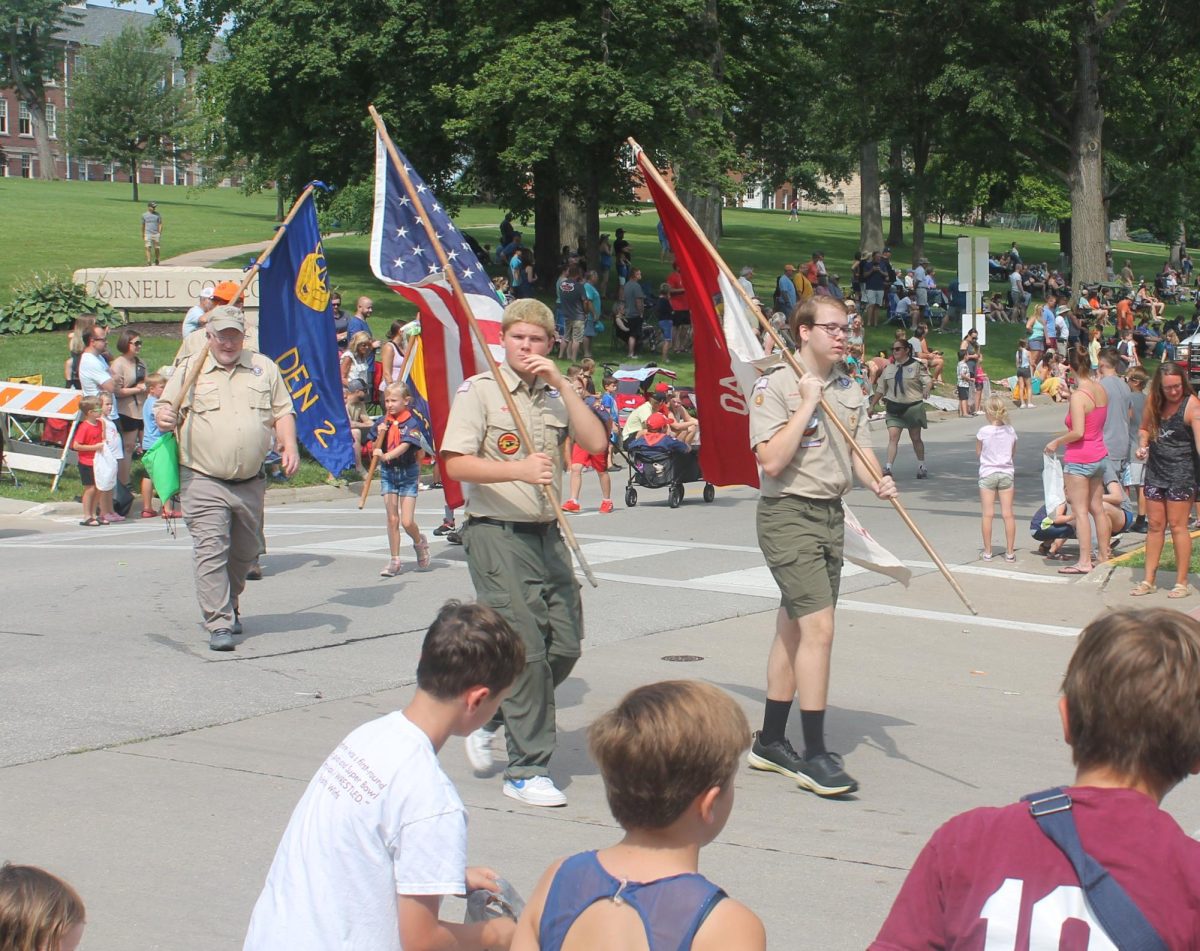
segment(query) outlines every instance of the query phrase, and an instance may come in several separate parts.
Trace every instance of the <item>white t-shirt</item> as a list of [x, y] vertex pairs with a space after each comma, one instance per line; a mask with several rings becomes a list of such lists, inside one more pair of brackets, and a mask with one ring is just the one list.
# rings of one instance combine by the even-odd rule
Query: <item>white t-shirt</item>
[[996, 473], [1014, 474], [1013, 451], [1018, 437], [1012, 425], [997, 426], [991, 423], [982, 427], [977, 433], [977, 439], [981, 444], [979, 459], [979, 476], [982, 477]]
[[398, 711], [358, 727], [337, 746], [311, 780], [284, 833], [251, 919], [243, 951], [352, 951], [401, 951], [396, 896], [465, 894], [467, 813], [450, 779], [443, 773], [429, 737]]
[[[112, 375], [108, 365], [104, 359], [89, 351], [85, 351], [81, 356], [79, 363], [79, 377], [83, 394], [87, 396], [98, 396], [102, 391], [102, 384], [113, 381]], [[111, 411], [108, 418], [115, 420], [118, 416], [114, 390], [110, 390], [114, 395]]]

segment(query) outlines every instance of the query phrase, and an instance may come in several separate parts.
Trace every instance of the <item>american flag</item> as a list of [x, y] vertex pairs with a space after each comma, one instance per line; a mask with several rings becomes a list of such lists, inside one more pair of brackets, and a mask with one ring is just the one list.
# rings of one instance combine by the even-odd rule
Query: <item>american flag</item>
[[[376, 136], [375, 200], [371, 247], [371, 266], [377, 278], [418, 307], [421, 317], [421, 327], [430, 413], [435, 444], [440, 443], [455, 393], [464, 379], [489, 368], [440, 265], [438, 255], [425, 227], [426, 219], [431, 225], [496, 360], [504, 359], [499, 330], [503, 307], [482, 264], [421, 176], [411, 167], [403, 153], [398, 153], [420, 202], [421, 209], [408, 196], [398, 170], [392, 164], [381, 136]], [[462, 504], [461, 488], [441, 474], [449, 506]]]

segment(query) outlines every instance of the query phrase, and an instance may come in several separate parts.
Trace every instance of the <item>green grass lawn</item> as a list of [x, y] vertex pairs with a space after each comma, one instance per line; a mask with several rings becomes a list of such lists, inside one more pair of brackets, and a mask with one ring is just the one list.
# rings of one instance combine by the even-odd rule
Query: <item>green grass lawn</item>
[[[1177, 565], [1173, 543], [1168, 539], [1165, 544], [1160, 560], [1159, 577], [1161, 578], [1164, 572], [1173, 574]], [[1200, 539], [1193, 537], [1193, 545], [1190, 563], [1189, 574], [1200, 575]], [[1139, 551], [1127, 560], [1122, 560], [1121, 564], [1126, 567], [1143, 568], [1146, 562], [1145, 551]], [[1161, 580], [1157, 582], [1161, 587], [1163, 582]]]
[[[142, 263], [138, 222], [142, 207], [129, 201], [128, 186], [77, 182], [48, 183], [0, 178], [0, 206], [5, 208], [7, 251], [0, 263], [0, 301], [15, 275], [24, 277], [35, 270], [68, 272], [81, 266]], [[848, 292], [852, 257], [858, 246], [858, 218], [809, 212], [791, 223], [785, 213], [733, 208], [727, 211], [720, 253], [735, 272], [747, 264], [755, 267], [758, 295], [767, 300], [784, 263], [804, 263], [816, 249], [824, 252], [829, 272], [839, 274]], [[233, 189], [201, 190], [144, 186], [142, 200], [157, 200], [165, 221], [165, 254], [266, 239], [274, 229], [274, 194], [246, 196]], [[380, 338], [394, 319], [411, 319], [415, 309], [379, 283], [370, 272], [367, 235], [328, 237], [325, 244], [331, 283], [342, 294], [349, 311], [360, 294], [374, 298], [373, 329]], [[988, 238], [992, 249], [1003, 250], [1016, 240], [1026, 261], [1057, 262], [1057, 235], [995, 229], [970, 229], [948, 224], [943, 238], [934, 224], [926, 241], [926, 254], [945, 283], [956, 273], [956, 235], [963, 233]], [[41, 373], [49, 384], [60, 384], [66, 352], [65, 333], [0, 338], [0, 377]], [[600, 227], [609, 234], [623, 226], [645, 280], [655, 285], [665, 279], [670, 265], [659, 260], [656, 213], [646, 205], [603, 220]], [[985, 369], [994, 380], [1013, 374], [1013, 355], [1024, 328], [992, 324], [984, 352]], [[477, 206], [461, 210], [456, 219], [459, 226], [495, 249], [501, 212], [494, 207]], [[1165, 248], [1122, 242], [1114, 247], [1118, 267], [1129, 257], [1137, 274], [1149, 277], [1162, 265]], [[172, 338], [147, 335], [143, 358], [152, 369], [170, 362], [178, 343]], [[594, 342], [597, 362], [623, 362], [624, 349], [613, 348], [610, 328]], [[933, 335], [932, 347], [945, 351], [948, 365], [944, 375], [952, 382], [957, 341], [954, 334]], [[895, 331], [887, 326], [867, 331], [867, 352], [886, 349]], [[681, 385], [694, 384], [692, 365], [675, 363]], [[910, 255], [905, 247], [896, 247], [893, 256], [896, 267], [904, 266]], [[531, 247], [535, 229], [519, 225]], [[246, 260], [237, 257], [221, 264], [242, 265]], [[165, 315], [172, 322], [183, 315]]]
[[168, 257], [197, 250], [269, 239], [275, 226], [276, 199], [274, 191], [248, 195], [231, 188], [188, 188], [180, 186], [140, 185], [139, 202], [133, 203], [129, 184], [73, 181], [48, 182], [10, 177], [0, 179], [0, 206], [3, 210], [5, 251], [0, 258], [0, 305], [9, 301], [13, 285], [27, 281], [32, 275], [52, 273], [68, 278], [73, 271], [88, 266], [137, 266], [145, 262], [140, 229], [146, 202], [154, 199], [163, 218], [162, 255]]

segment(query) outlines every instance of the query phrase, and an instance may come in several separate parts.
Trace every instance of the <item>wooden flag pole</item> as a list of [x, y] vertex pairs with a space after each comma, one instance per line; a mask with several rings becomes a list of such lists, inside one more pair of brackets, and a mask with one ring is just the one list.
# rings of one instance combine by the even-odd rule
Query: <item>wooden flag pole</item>
[[[755, 315], [759, 324], [770, 336], [797, 377], [803, 377], [804, 371], [760, 309], [753, 301], [686, 209], [679, 201], [672, 188], [648, 159], [640, 166], [666, 194], [696, 238], [710, 254], [731, 286], [739, 293], [751, 313]], [[894, 497], [889, 500], [897, 513], [932, 559], [939, 570], [963, 603], [974, 616], [977, 611], [940, 557], [915, 523], [898, 498]], [[876, 458], [857, 444], [851, 433], [822, 397], [819, 405], [828, 420], [832, 421], [855, 455], [866, 467], [876, 481], [882, 478]], [[633, 148], [635, 156], [643, 154], [645, 150], [630, 136], [626, 141]]]
[[[268, 258], [280, 241], [305, 200], [311, 195], [315, 186], [309, 183], [297, 199], [265, 248], [256, 258], [254, 263], [247, 271], [231, 304], [240, 299], [258, 272], [262, 261]], [[196, 355], [195, 363], [190, 369], [181, 393], [181, 401], [186, 400], [191, 393], [205, 364], [210, 353], [210, 349], [206, 341], [205, 347]], [[180, 424], [182, 424], [182, 416], [186, 414], [186, 408], [181, 407], [181, 415]]]
[[[412, 184], [408, 171], [402, 162], [378, 112], [372, 104], [368, 109], [391, 160], [402, 180], [409, 199], [414, 205], [459, 307], [465, 315], [472, 333], [497, 383], [501, 382], [500, 370], [438, 237], [424, 210], [423, 201]], [[553, 509], [564, 538], [574, 555], [586, 578], [593, 587], [598, 587], [598, 583], [561, 508], [557, 492], [552, 484], [541, 484], [540, 488]], [[524, 446], [532, 449], [533, 441], [511, 393], [505, 385], [498, 385]]]
[[358, 509], [363, 509], [367, 500], [369, 492], [375, 473], [378, 461], [378, 457], [372, 455], [371, 460], [358, 505]]

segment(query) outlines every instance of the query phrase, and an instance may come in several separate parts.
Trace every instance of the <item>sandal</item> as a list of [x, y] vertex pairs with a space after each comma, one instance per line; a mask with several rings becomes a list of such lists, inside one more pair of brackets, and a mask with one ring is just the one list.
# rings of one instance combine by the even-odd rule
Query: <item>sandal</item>
[[380, 577], [395, 577], [401, 573], [401, 560], [398, 558], [391, 558], [387, 566], [380, 571]]
[[1157, 586], [1144, 580], [1140, 582], [1129, 592], [1130, 596], [1137, 597], [1145, 596], [1158, 591]]
[[1191, 594], [1191, 588], [1186, 584], [1176, 584], [1166, 596], [1170, 599], [1178, 599], [1186, 597]]
[[1047, 560], [1058, 561], [1064, 561], [1068, 560], [1068, 556], [1065, 553], [1061, 552], [1047, 553], [1045, 556]]
[[1006, 552], [1004, 556], [1004, 560], [1008, 563], [1015, 563], [1016, 559], [1015, 552]]
[[141, 514], [141, 519], [153, 519], [159, 517], [159, 514], [150, 509], [144, 509]]
[[990, 551], [986, 551], [980, 550], [980, 557], [985, 561], [989, 561], [993, 559], [993, 555]]
[[90, 517], [78, 523], [82, 526], [93, 527], [103, 524], [100, 520], [95, 517]]
[[414, 543], [414, 548], [417, 558], [417, 568], [423, 571], [429, 567], [431, 558], [429, 544], [427, 539], [424, 535], [420, 535], [420, 540]]

